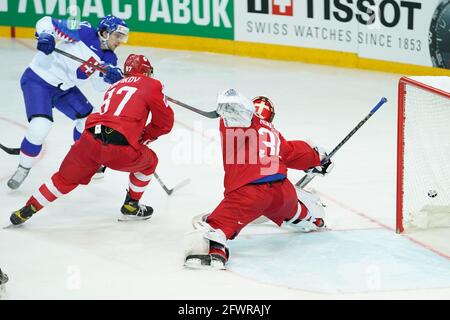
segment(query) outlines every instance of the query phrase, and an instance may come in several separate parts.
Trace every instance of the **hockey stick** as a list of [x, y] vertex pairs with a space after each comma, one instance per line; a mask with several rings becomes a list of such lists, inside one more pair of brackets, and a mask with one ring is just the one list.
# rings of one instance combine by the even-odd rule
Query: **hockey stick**
[[154, 175], [158, 182], [167, 194], [170, 195], [177, 189], [178, 189], [186, 185], [190, 182], [190, 180], [189, 178], [184, 180], [177, 185], [171, 189], [167, 188], [167, 187], [156, 172], [154, 172]]
[[167, 100], [182, 107], [192, 111], [210, 119], [214, 119], [219, 117], [219, 115], [215, 110], [210, 112], [201, 110], [194, 107], [188, 105], [184, 103], [170, 97], [166, 96]]
[[55, 48], [54, 51], [66, 57], [74, 60], [82, 64], [86, 64], [95, 69], [103, 73], [106, 73], [106, 69], [102, 67], [99, 65], [97, 65], [88, 61], [86, 61], [80, 58], [62, 50]]
[[[355, 126], [349, 134], [321, 161], [322, 165], [329, 161], [332, 156], [355, 134], [362, 126], [380, 107], [388, 101], [384, 96], [375, 106], [364, 119], [359, 122], [357, 126]], [[295, 184], [296, 187], [303, 188], [316, 176], [308, 172]]]
[[19, 155], [20, 153], [20, 148], [10, 148], [5, 146], [1, 144], [0, 145], [0, 149], [1, 149], [7, 153], [11, 155]]
[[[172, 98], [168, 96], [166, 96], [167, 100], [173, 103], [199, 114], [212, 119], [217, 118], [220, 116], [215, 112], [217, 111], [209, 111], [211, 112], [204, 111], [188, 105], [182, 102]], [[69, 53], [64, 51], [57, 48], [55, 48], [54, 51], [60, 54], [76, 61], [82, 64], [86, 64], [95, 69], [103, 73], [106, 73], [106, 69], [100, 66], [84, 60]]]

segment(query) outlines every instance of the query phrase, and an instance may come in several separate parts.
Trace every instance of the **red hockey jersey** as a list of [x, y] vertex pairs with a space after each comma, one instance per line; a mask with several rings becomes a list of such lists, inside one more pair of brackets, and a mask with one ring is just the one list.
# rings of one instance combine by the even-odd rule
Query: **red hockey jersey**
[[273, 124], [254, 116], [250, 128], [226, 128], [221, 118], [220, 123], [220, 128], [222, 144], [223, 163], [225, 172], [224, 183], [225, 191], [225, 195], [242, 186], [272, 175], [287, 175], [287, 167], [303, 170], [320, 164], [319, 156], [309, 145], [302, 141], [286, 141], [282, 135], [274, 128]]
[[[103, 103], [99, 111], [90, 115], [87, 120], [86, 125], [86, 129], [99, 124], [112, 128], [124, 135], [131, 146], [138, 148], [141, 143], [147, 140], [153, 140], [162, 135], [170, 132], [173, 126], [174, 120], [174, 114], [172, 109], [166, 104], [164, 95], [162, 92], [162, 85], [158, 80], [143, 76], [131, 76], [125, 78], [111, 86], [105, 94]], [[147, 126], [146, 123], [151, 112], [151, 121]]]

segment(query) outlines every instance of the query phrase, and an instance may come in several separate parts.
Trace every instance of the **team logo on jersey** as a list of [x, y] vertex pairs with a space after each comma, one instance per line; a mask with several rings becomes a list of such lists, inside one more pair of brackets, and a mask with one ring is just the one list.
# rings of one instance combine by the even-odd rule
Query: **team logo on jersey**
[[88, 78], [94, 73], [96, 69], [92, 66], [95, 65], [99, 65], [98, 61], [93, 57], [91, 57], [77, 69], [77, 78], [80, 79], [84, 80]]
[[251, 13], [269, 14], [276, 15], [293, 16], [293, 0], [248, 0], [248, 12]]

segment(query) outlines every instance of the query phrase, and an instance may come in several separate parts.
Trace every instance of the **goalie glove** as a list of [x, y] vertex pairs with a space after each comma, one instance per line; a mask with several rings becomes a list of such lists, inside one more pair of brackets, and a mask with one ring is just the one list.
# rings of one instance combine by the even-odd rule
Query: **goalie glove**
[[308, 170], [307, 171], [308, 174], [324, 176], [328, 174], [334, 167], [334, 163], [330, 160], [332, 159], [328, 159], [327, 161], [321, 164], [321, 166], [319, 166], [312, 168]]
[[246, 128], [250, 127], [253, 116], [254, 110], [253, 103], [245, 97], [236, 90], [234, 89], [229, 89], [220, 94], [219, 94], [217, 102], [218, 106], [217, 109], [217, 113], [220, 115], [224, 122], [225, 127], [242, 127]]
[[[328, 155], [327, 150], [317, 145], [312, 148], [318, 153], [321, 164], [322, 165], [311, 168], [306, 171], [307, 174], [314, 175], [324, 176], [331, 172], [334, 167], [334, 163], [329, 159], [325, 161], [323, 161]], [[312, 143], [308, 141], [308, 142], [311, 146]]]

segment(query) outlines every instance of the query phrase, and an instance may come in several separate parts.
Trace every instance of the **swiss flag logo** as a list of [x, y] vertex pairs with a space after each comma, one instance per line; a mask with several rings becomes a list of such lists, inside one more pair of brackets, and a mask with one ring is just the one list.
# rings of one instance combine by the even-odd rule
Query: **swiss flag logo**
[[272, 14], [274, 15], [278, 15], [293, 16], [293, 0], [272, 0]]
[[248, 8], [248, 12], [250, 13], [269, 14], [276, 15], [293, 16], [293, 0], [247, 0]]

